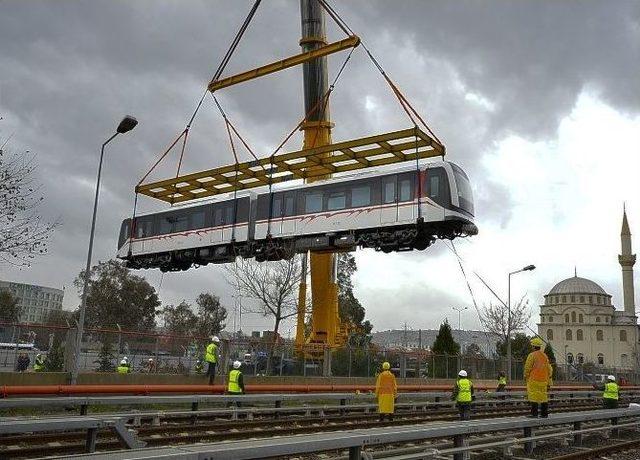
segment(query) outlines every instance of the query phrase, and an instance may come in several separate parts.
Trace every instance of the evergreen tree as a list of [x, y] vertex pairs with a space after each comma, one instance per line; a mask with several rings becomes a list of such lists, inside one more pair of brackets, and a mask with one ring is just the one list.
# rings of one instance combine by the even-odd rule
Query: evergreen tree
[[453, 338], [451, 328], [446, 319], [441, 325], [437, 336], [431, 348], [432, 352], [439, 355], [449, 354], [450, 355], [458, 355], [460, 352], [460, 346]]
[[436, 355], [433, 359], [433, 366], [431, 369], [431, 377], [436, 378], [452, 378], [456, 376], [458, 372], [457, 366], [458, 362], [457, 356], [460, 352], [460, 346], [453, 338], [451, 328], [446, 319], [441, 325], [437, 336], [431, 348], [432, 352]]
[[98, 367], [96, 369], [97, 372], [115, 372], [115, 367], [114, 363], [115, 357], [113, 353], [113, 347], [111, 342], [104, 340], [98, 356], [98, 360], [94, 361], [94, 364], [98, 364]]
[[365, 320], [365, 309], [355, 295], [353, 291], [353, 284], [352, 277], [357, 270], [357, 266], [354, 255], [348, 253], [338, 254], [338, 266], [337, 275], [339, 315], [342, 322], [350, 325], [352, 332], [349, 339], [351, 345], [361, 347], [370, 344], [370, 336], [373, 326], [368, 320]]
[[[520, 333], [516, 333], [511, 339], [512, 357], [517, 360], [524, 360], [528, 355], [531, 352], [530, 339], [526, 334]], [[501, 341], [497, 343], [496, 348], [497, 353], [499, 356], [506, 357], [506, 341]]]
[[544, 352], [547, 356], [551, 364], [554, 365], [556, 364], [556, 360], [554, 351], [550, 343], [547, 343]]
[[49, 350], [46, 358], [44, 364], [44, 370], [47, 372], [62, 372], [64, 365], [64, 355], [63, 342], [58, 338], [54, 336], [54, 341], [51, 348]]

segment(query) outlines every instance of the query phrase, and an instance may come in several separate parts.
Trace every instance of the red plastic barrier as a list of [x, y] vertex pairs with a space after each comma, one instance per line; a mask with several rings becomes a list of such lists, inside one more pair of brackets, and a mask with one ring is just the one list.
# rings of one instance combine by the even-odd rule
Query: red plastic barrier
[[[123, 385], [41, 385], [19, 386], [0, 386], [0, 397], [57, 395], [61, 396], [80, 395], [128, 394], [139, 395], [162, 394], [223, 394], [226, 389], [225, 385]], [[359, 391], [367, 392], [375, 390], [375, 385], [284, 385], [268, 384], [260, 385], [252, 384], [245, 387], [247, 393], [346, 393]], [[449, 385], [398, 385], [399, 391], [406, 392], [450, 391], [453, 386]], [[592, 386], [556, 386], [552, 388], [557, 391], [578, 391], [593, 390]], [[511, 386], [509, 391], [523, 391], [526, 387], [520, 386]], [[493, 390], [495, 386], [477, 386], [477, 390]], [[640, 389], [638, 386], [628, 386], [624, 389]]]

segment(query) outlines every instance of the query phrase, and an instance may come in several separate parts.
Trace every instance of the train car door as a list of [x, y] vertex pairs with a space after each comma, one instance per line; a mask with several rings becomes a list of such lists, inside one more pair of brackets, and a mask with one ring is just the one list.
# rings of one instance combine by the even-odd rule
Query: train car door
[[396, 188], [397, 175], [383, 177], [381, 180], [382, 185], [381, 190], [381, 206], [380, 221], [382, 225], [396, 224], [397, 218], [397, 186]]
[[398, 213], [398, 222], [402, 223], [413, 222], [416, 217], [416, 206], [414, 203], [415, 177], [415, 173], [404, 173], [398, 175], [397, 189]]
[[234, 213], [235, 209], [233, 201], [224, 204], [224, 218], [222, 236], [223, 241], [227, 242], [231, 240], [234, 233], [233, 231], [235, 218]]
[[295, 191], [290, 191], [283, 194], [283, 214], [281, 231], [283, 236], [288, 236], [294, 234], [296, 230], [295, 207]]

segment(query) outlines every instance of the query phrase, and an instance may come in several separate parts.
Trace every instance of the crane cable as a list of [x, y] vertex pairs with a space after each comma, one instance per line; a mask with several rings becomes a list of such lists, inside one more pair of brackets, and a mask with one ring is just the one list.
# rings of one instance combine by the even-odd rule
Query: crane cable
[[[151, 168], [136, 185], [136, 189], [130, 227], [128, 255], [132, 255], [132, 242], [134, 236], [136, 212], [139, 192], [136, 190], [142, 183], [147, 178], [178, 142], [183, 137], [183, 141], [180, 156], [177, 168], [176, 178], [178, 178], [185, 151], [189, 131], [201, 106], [208, 91], [208, 87], [203, 93], [196, 106], [185, 128], [154, 164]], [[236, 34], [214, 74], [212, 80], [216, 81], [219, 79], [231, 58], [255, 14], [262, 0], [255, 0], [253, 5], [247, 16]]]
[[[370, 49], [366, 46], [365, 42], [361, 38], [360, 42], [367, 55], [386, 81], [399, 101], [403, 109], [414, 125], [417, 125], [416, 118], [420, 121], [430, 135], [441, 145], [443, 144], [420, 115], [403, 94], [397, 86], [391, 79], [378, 60], [374, 56]], [[355, 35], [354, 31], [329, 3], [325, 0], [317, 0], [320, 4], [341, 29], [348, 35]]]

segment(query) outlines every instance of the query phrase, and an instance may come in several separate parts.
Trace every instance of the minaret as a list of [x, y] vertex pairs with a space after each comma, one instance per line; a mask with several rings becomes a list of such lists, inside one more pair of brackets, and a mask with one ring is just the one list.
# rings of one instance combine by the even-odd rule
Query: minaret
[[633, 269], [636, 259], [636, 255], [632, 253], [631, 235], [626, 214], [626, 210], [623, 209], [623, 216], [621, 234], [621, 253], [619, 256], [619, 262], [622, 268], [623, 288], [624, 310], [626, 316], [635, 316], [634, 290]]

